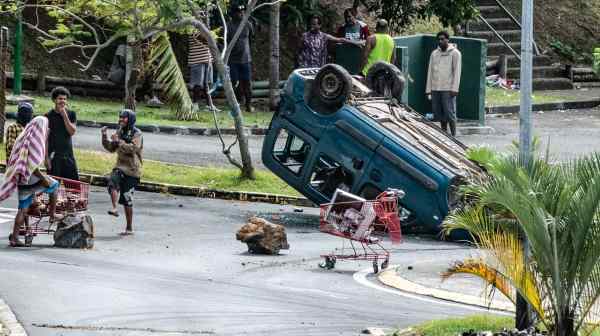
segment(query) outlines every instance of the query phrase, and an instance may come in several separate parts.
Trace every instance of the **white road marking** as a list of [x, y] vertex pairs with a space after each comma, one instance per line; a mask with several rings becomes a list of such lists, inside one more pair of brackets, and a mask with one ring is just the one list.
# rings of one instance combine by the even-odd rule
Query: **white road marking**
[[368, 274], [372, 273], [372, 268], [370, 268], [357, 272], [353, 275], [354, 280], [365, 286], [392, 294], [426, 302], [454, 307], [458, 307], [470, 310], [486, 312], [490, 313], [490, 312], [501, 315], [514, 316], [514, 313], [512, 313], [479, 307], [436, 299], [408, 293], [397, 289], [392, 289], [386, 286], [381, 285], [367, 279]]
[[15, 215], [13, 214], [0, 213], [0, 224], [6, 223], [9, 222], [13, 222], [14, 220]]

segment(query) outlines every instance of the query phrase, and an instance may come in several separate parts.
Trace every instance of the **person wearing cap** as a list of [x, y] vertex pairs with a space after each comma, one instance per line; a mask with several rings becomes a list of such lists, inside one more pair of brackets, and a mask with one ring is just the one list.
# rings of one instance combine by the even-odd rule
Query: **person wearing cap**
[[[252, 61], [250, 43], [250, 38], [253, 34], [254, 29], [252, 24], [249, 20], [243, 27], [238, 39], [232, 49], [229, 57], [228, 64], [232, 83], [235, 89], [236, 98], [240, 101], [243, 97], [245, 106], [247, 112], [252, 112], [251, 102], [252, 98], [251, 76], [252, 70]], [[243, 13], [246, 8], [242, 5], [232, 7], [231, 12], [232, 18], [227, 27], [227, 41], [230, 42], [242, 23]]]
[[33, 119], [33, 107], [30, 103], [24, 102], [18, 105], [16, 118], [16, 122], [8, 126], [6, 132], [5, 146], [6, 154], [6, 161], [8, 162], [15, 142], [18, 137], [22, 132], [27, 124]]
[[110, 195], [112, 204], [112, 209], [108, 210], [108, 214], [118, 217], [117, 203], [123, 205], [126, 219], [126, 229], [120, 235], [133, 235], [133, 194], [136, 186], [139, 184], [142, 173], [142, 166], [143, 162], [142, 158], [143, 142], [142, 133], [139, 129], [135, 127], [136, 116], [134, 111], [127, 109], [123, 109], [119, 115], [119, 129], [109, 138], [107, 134], [107, 127], [103, 127], [101, 131], [102, 137], [102, 144], [105, 149], [112, 153], [117, 153], [117, 158], [116, 163], [111, 173], [108, 183], [108, 191]]
[[48, 119], [49, 123], [50, 131], [48, 138], [46, 165], [47, 170], [50, 175], [73, 180], [79, 180], [78, 170], [73, 150], [72, 137], [76, 131], [76, 113], [66, 107], [71, 94], [65, 87], [55, 87], [51, 93], [51, 98], [56, 106], [45, 115]]
[[395, 46], [393, 38], [388, 34], [388, 22], [384, 19], [379, 19], [376, 24], [376, 32], [367, 38], [366, 44], [363, 57], [363, 68], [362, 72], [364, 76], [367, 76], [368, 71], [373, 64], [379, 61], [384, 61], [388, 63], [394, 63], [395, 59], [394, 54], [394, 48]]

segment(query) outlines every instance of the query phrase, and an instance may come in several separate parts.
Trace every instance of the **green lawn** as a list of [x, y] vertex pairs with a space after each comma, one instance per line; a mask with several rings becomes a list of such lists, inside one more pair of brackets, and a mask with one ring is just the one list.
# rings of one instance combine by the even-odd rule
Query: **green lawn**
[[[122, 107], [122, 103], [118, 101], [112, 100], [77, 97], [72, 97], [69, 102], [70, 108], [76, 111], [79, 120], [88, 120], [100, 122], [116, 122], [118, 118], [118, 113]], [[147, 125], [170, 125], [194, 127], [207, 127], [214, 128], [213, 114], [207, 111], [201, 113], [199, 120], [193, 121], [180, 121], [175, 119], [174, 114], [169, 107], [155, 108], [151, 108], [140, 102], [137, 109], [137, 123]], [[244, 125], [251, 127], [255, 126], [262, 127], [267, 127], [272, 117], [272, 113], [258, 110], [256, 112], [250, 113], [244, 113]], [[39, 96], [33, 96], [35, 99], [35, 107], [36, 115], [41, 115], [51, 109], [54, 105], [49, 97]], [[223, 112], [218, 113], [219, 126], [224, 128], [233, 127], [233, 120], [227, 111], [225, 106], [218, 106]], [[7, 112], [16, 112], [16, 106], [7, 106]]]
[[[515, 323], [513, 317], [502, 317], [495, 315], [475, 315], [462, 318], [457, 318], [429, 321], [413, 327], [416, 331], [418, 335], [429, 336], [454, 336], [459, 335], [463, 332], [468, 331], [472, 329], [476, 331], [490, 331], [495, 332], [500, 331], [504, 328], [513, 329]], [[401, 335], [397, 332], [391, 335]]]
[[[489, 107], [499, 106], [518, 105], [520, 104], [520, 91], [516, 90], [507, 90], [496, 88], [486, 88], [486, 106]], [[549, 103], [572, 100], [575, 98], [573, 97], [548, 93], [541, 91], [537, 91], [532, 94], [533, 104]]]
[[[145, 160], [144, 163], [142, 180], [150, 182], [163, 183], [232, 191], [260, 192], [291, 196], [300, 196], [296, 191], [276, 176], [270, 172], [261, 170], [256, 171], [256, 180], [241, 180], [239, 170], [232, 168], [214, 168], [196, 167]], [[115, 154], [94, 151], [74, 150], [80, 172], [101, 175], [106, 175], [112, 170], [115, 160]], [[5, 152], [0, 149], [0, 161], [5, 162]]]

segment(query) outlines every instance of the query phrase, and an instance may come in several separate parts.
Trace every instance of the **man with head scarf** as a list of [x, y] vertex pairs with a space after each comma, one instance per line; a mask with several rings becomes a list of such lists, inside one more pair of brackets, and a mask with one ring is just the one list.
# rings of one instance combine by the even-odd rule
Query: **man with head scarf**
[[117, 202], [123, 206], [126, 218], [126, 230], [120, 234], [125, 235], [133, 235], [133, 195], [135, 187], [139, 184], [142, 171], [142, 156], [143, 144], [142, 133], [139, 129], [135, 127], [136, 115], [132, 110], [124, 109], [119, 113], [119, 128], [109, 139], [106, 126], [101, 130], [103, 147], [108, 151], [117, 153], [117, 160], [110, 177], [108, 185], [108, 191], [111, 197], [112, 209], [108, 211], [109, 214], [118, 217]]
[[33, 117], [33, 107], [30, 103], [25, 102], [18, 104], [16, 119], [16, 123], [9, 125], [6, 132], [5, 148], [6, 152], [6, 159], [8, 163], [15, 141], [21, 133], [25, 127], [31, 120]]
[[24, 225], [28, 208], [32, 205], [36, 194], [42, 192], [50, 194], [49, 213], [51, 223], [63, 217], [55, 214], [57, 193], [59, 182], [40, 172], [45, 159], [46, 145], [48, 133], [48, 119], [44, 117], [36, 117], [27, 125], [19, 137], [15, 141], [10, 158], [8, 160], [4, 181], [0, 187], [0, 201], [7, 199], [16, 189], [18, 193], [18, 209], [12, 233], [9, 237], [10, 246], [17, 247], [26, 246], [18, 239], [20, 228]]

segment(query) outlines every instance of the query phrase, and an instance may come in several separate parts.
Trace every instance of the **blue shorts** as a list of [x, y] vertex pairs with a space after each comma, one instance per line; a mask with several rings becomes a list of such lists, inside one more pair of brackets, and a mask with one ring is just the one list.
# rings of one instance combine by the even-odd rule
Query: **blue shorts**
[[40, 181], [35, 184], [31, 185], [18, 185], [18, 209], [24, 209], [29, 208], [33, 201], [36, 194], [41, 193], [53, 194], [57, 191], [59, 186], [59, 182], [53, 179], [49, 178], [51, 181], [51, 185], [47, 188], [42, 185]]
[[251, 79], [251, 63], [230, 63], [229, 66], [230, 75], [231, 79], [233, 82], [242, 81], [250, 81]]

